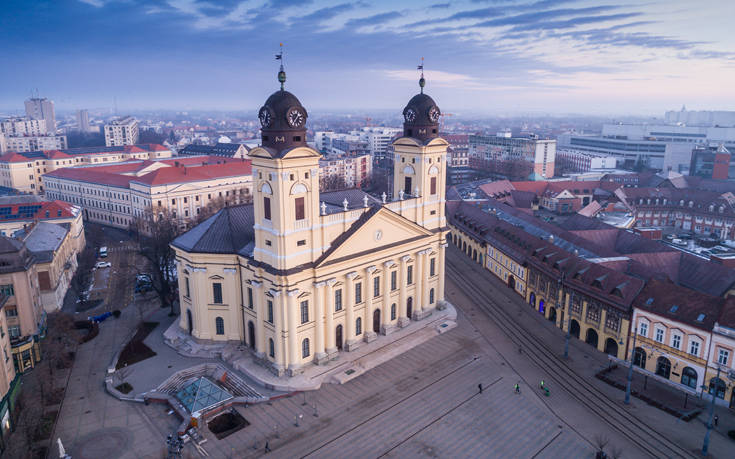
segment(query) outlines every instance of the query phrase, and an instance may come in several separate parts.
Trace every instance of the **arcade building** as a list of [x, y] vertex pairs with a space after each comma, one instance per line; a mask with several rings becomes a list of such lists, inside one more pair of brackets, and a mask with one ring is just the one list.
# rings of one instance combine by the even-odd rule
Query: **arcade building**
[[423, 92], [426, 80], [420, 79], [421, 92], [413, 97], [404, 108], [404, 135], [393, 142], [395, 161], [392, 196], [372, 196], [357, 190], [319, 193], [319, 153], [306, 144], [307, 111], [294, 94], [284, 90], [285, 71], [279, 72], [280, 89], [272, 94], [259, 111], [263, 144], [248, 152], [252, 162], [253, 204], [226, 207], [172, 242], [177, 262], [181, 311], [179, 327], [199, 343], [240, 342], [277, 376], [293, 376], [311, 364], [323, 364], [372, 341], [378, 340], [413, 321], [422, 321], [437, 308], [444, 308], [444, 279], [447, 224], [445, 217], [445, 184], [448, 143], [438, 136], [440, 112], [432, 98]]

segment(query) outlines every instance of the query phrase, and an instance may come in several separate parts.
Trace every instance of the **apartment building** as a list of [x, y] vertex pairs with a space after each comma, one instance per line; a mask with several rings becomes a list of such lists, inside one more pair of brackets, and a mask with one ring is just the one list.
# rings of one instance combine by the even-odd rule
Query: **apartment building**
[[42, 150], [62, 150], [68, 147], [66, 135], [53, 135], [47, 134], [34, 136], [27, 135], [23, 136], [12, 136], [6, 137], [3, 153], [8, 151], [21, 153]]
[[106, 146], [118, 146], [133, 145], [137, 144], [139, 137], [139, 132], [138, 121], [131, 116], [128, 116], [116, 119], [107, 124], [104, 125], [104, 130]]
[[27, 117], [34, 120], [44, 120], [46, 131], [44, 132], [52, 135], [56, 133], [56, 126], [54, 102], [46, 98], [34, 97], [36, 98], [30, 98], [25, 101], [25, 109]]
[[152, 209], [154, 215], [166, 209], [172, 217], [179, 219], [182, 227], [188, 227], [208, 205], [221, 201], [240, 203], [249, 201], [252, 194], [252, 172], [249, 160], [230, 159], [212, 156], [182, 158], [157, 161], [129, 161], [117, 164], [82, 166], [60, 169], [44, 175], [47, 186], [47, 196], [51, 199], [59, 199], [81, 206], [84, 220], [124, 229], [128, 229], [137, 217], [146, 217]]
[[140, 145], [129, 145], [121, 147], [88, 147], [60, 150], [43, 150], [27, 152], [8, 152], [0, 157], [0, 185], [15, 189], [24, 193], [39, 194], [44, 193], [43, 174], [54, 171], [61, 168], [87, 164], [100, 164], [117, 162], [129, 160], [157, 160], [171, 157], [173, 152], [159, 144], [142, 144]]
[[21, 136], [41, 136], [47, 134], [46, 124], [46, 120], [42, 119], [35, 119], [24, 117], [14, 117], [12, 118], [7, 118], [0, 121], [0, 131], [8, 137]]
[[370, 155], [365, 154], [361, 155], [332, 155], [322, 157], [319, 161], [319, 177], [322, 188], [329, 188], [329, 184], [330, 180], [341, 184], [347, 188], [358, 188], [370, 175], [372, 171], [372, 163]]
[[555, 172], [556, 140], [548, 139], [541, 139], [534, 135], [526, 137], [513, 137], [509, 131], [499, 133], [495, 136], [469, 135], [469, 149], [468, 154], [470, 166], [477, 169], [485, 170], [498, 177], [507, 178], [511, 180], [543, 180], [554, 177]]

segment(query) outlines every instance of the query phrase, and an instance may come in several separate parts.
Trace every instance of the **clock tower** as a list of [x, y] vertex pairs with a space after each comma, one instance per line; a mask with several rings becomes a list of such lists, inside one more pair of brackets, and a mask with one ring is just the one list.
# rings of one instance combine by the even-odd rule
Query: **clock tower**
[[444, 209], [448, 142], [439, 137], [439, 121], [441, 113], [433, 99], [423, 91], [426, 83], [422, 73], [419, 83], [420, 93], [411, 98], [403, 111], [404, 121], [403, 136], [393, 141], [394, 153], [394, 171], [393, 200], [416, 199], [416, 223], [430, 229], [445, 227]]
[[282, 87], [269, 97], [259, 111], [259, 119], [261, 123], [261, 145], [248, 152], [253, 165], [255, 246], [253, 253], [256, 260], [279, 270], [286, 270], [315, 260], [321, 253], [318, 234], [319, 204], [319, 153], [306, 144], [306, 122], [308, 114], [296, 96], [284, 89], [286, 76], [282, 66], [277, 76]]

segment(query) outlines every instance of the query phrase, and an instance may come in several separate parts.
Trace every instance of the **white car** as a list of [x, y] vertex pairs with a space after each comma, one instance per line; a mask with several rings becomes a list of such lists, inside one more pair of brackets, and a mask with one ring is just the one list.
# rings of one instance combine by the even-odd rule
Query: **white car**
[[109, 262], [98, 262], [95, 264], [95, 268], [107, 268], [111, 267], [111, 263]]

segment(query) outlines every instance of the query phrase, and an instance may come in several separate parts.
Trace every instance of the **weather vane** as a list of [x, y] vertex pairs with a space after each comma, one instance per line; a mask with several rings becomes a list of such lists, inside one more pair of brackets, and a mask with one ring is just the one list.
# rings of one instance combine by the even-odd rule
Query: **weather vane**
[[424, 59], [422, 56], [420, 65], [418, 65], [417, 69], [422, 71], [421, 72], [421, 76], [419, 81], [420, 89], [421, 87], [421, 92], [423, 95], [423, 89], [425, 85], [424, 70]]
[[280, 61], [280, 66], [278, 74], [278, 81], [280, 82], [282, 92], [284, 89], [284, 84], [286, 80], [286, 75], [284, 70], [283, 61], [283, 42], [278, 45], [280, 46], [279, 53], [275, 55], [276, 60]]

